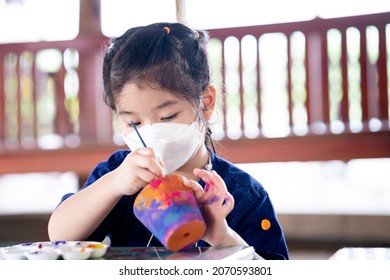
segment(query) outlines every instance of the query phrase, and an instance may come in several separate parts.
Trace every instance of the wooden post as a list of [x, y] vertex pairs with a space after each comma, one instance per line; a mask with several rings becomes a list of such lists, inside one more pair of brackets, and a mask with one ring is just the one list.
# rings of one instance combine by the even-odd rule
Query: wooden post
[[83, 48], [84, 52], [80, 52], [80, 65], [78, 70], [79, 74], [80, 82], [79, 102], [80, 106], [80, 136], [81, 144], [94, 143], [112, 143], [112, 122], [111, 111], [104, 103], [102, 97], [103, 90], [102, 81], [102, 66], [103, 58], [102, 51], [108, 39], [101, 33], [100, 0], [91, 0], [89, 1], [80, 1], [80, 26], [78, 38], [85, 40], [87, 44], [91, 46], [88, 50]]
[[5, 142], [5, 99], [4, 80], [4, 59], [5, 57], [3, 53], [0, 53], [0, 150], [4, 148]]
[[100, 0], [92, 0], [84, 1], [86, 0], [81, 0], [80, 3], [79, 27], [79, 37], [99, 37], [102, 35], [101, 30], [101, 18], [100, 13], [101, 7]]
[[178, 22], [185, 24], [187, 23], [187, 20], [185, 10], [185, 1], [183, 0], [176, 0], [176, 18]]

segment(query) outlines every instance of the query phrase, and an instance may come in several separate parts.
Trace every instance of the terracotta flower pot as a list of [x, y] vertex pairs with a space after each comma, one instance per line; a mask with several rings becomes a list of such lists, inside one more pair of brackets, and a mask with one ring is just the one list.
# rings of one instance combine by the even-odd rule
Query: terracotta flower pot
[[206, 225], [203, 218], [192, 191], [183, 184], [183, 178], [176, 175], [168, 175], [151, 182], [139, 193], [135, 201], [133, 209], [136, 217], [144, 224], [165, 247], [174, 252], [178, 251], [200, 240], [204, 234], [206, 229]]

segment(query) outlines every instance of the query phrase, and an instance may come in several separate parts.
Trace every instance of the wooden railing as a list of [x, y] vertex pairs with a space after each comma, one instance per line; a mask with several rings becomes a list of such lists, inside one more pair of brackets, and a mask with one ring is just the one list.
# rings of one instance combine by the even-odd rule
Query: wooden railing
[[[218, 153], [235, 162], [294, 161], [390, 157], [389, 101], [390, 35], [390, 13], [333, 19], [318, 19], [302, 22], [209, 30], [211, 38], [210, 48], [213, 65], [213, 78], [220, 92], [219, 109], [212, 122]], [[119, 147], [110, 111], [101, 99], [102, 91], [101, 73], [102, 53], [108, 38], [100, 37], [79, 37], [71, 41], [6, 44], [0, 45], [0, 174], [39, 171], [76, 171], [83, 179], [97, 163]]]
[[0, 108], [0, 174], [26, 172], [65, 171], [72, 170], [85, 177], [94, 165], [100, 160], [104, 159], [114, 147], [112, 140], [113, 129], [111, 119], [111, 113], [104, 104], [101, 97], [102, 85], [100, 81], [102, 58], [101, 54], [107, 39], [102, 36], [97, 38], [86, 37], [68, 41], [27, 43], [5, 44], [0, 46]]
[[[310, 21], [269, 25], [209, 30], [219, 49], [213, 60], [221, 62], [216, 66], [217, 80], [226, 87], [219, 87], [224, 94], [221, 104], [222, 110], [222, 121], [218, 130], [222, 142], [222, 150], [227, 158], [237, 162], [277, 161], [294, 160], [319, 160], [390, 157], [389, 111], [390, 65], [390, 13], [379, 14], [330, 19], [317, 18]], [[232, 86], [230, 79], [236, 80]]]

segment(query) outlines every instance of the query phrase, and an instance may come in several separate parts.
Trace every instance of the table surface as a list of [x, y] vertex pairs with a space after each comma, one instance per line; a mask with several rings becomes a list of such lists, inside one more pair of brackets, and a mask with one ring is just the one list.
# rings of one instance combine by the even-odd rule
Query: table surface
[[[253, 259], [255, 252], [254, 248], [251, 246], [236, 246], [232, 247], [189, 247], [177, 252], [171, 251], [164, 247], [108, 247], [106, 253], [99, 259], [116, 260], [222, 260]], [[0, 260], [4, 260], [3, 251], [4, 249], [15, 248], [15, 257], [22, 259], [27, 259], [22, 255], [26, 252], [33, 249], [38, 250], [34, 248], [36, 247], [44, 249], [46, 246], [51, 249], [58, 249], [62, 246], [76, 246], [75, 241], [71, 242], [60, 241], [57, 245], [57, 242], [45, 242], [35, 242], [12, 245], [4, 247], [0, 247]], [[61, 255], [59, 259], [62, 259]], [[94, 244], [95, 242], [90, 242]], [[70, 243], [66, 245], [65, 243]]]
[[252, 259], [255, 252], [253, 246], [239, 246], [235, 247], [191, 247], [178, 252], [173, 252], [163, 247], [110, 247], [103, 258], [110, 260], [223, 260]]
[[328, 259], [332, 260], [390, 260], [390, 248], [384, 247], [346, 247], [340, 249]]

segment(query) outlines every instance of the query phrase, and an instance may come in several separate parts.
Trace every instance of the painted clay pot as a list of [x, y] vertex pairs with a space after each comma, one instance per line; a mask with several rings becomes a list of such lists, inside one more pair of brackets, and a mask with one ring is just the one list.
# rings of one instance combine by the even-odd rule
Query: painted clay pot
[[204, 234], [206, 229], [206, 225], [203, 218], [192, 191], [183, 184], [183, 178], [176, 175], [168, 175], [151, 182], [140, 192], [136, 198], [133, 209], [135, 215], [153, 234], [167, 249], [176, 252], [200, 240]]

